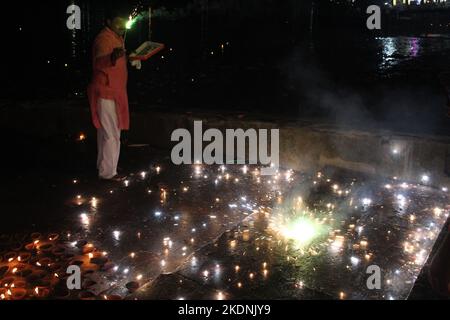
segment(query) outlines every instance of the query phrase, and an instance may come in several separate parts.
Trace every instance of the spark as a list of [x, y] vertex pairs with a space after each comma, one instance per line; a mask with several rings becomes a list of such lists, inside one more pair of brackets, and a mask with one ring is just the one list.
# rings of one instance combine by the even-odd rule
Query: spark
[[222, 292], [220, 290], [217, 295], [217, 300], [224, 300], [224, 296]]
[[404, 196], [400, 194], [396, 196], [397, 199], [400, 206], [403, 207], [404, 207], [406, 203], [406, 199], [405, 196]]
[[281, 233], [285, 238], [294, 240], [297, 245], [301, 246], [306, 245], [311, 242], [314, 238], [318, 236], [321, 230], [320, 226], [314, 221], [312, 221], [306, 218], [300, 218], [288, 225], [281, 227]]
[[120, 239], [121, 232], [117, 230], [113, 231], [113, 236], [116, 241], [119, 241]]
[[434, 215], [435, 215], [439, 217], [442, 213], [442, 209], [438, 208], [440, 207], [436, 207], [433, 209]]
[[423, 183], [428, 183], [430, 181], [430, 177], [427, 175], [422, 175], [421, 180]]
[[331, 247], [333, 251], [338, 251], [343, 247], [344, 241], [345, 238], [342, 236], [336, 236], [335, 240], [332, 242]]
[[359, 264], [360, 260], [359, 258], [352, 256], [350, 259], [352, 264], [355, 266], [357, 266]]
[[131, 29], [136, 22], [137, 20], [137, 18], [133, 18], [130, 14], [129, 19], [126, 23], [126, 29], [129, 30]]
[[81, 215], [80, 213], [81, 222], [84, 226], [88, 226], [90, 223], [90, 221], [88, 215], [86, 213], [82, 213]]
[[368, 245], [368, 242], [366, 240], [362, 240], [361, 242], [360, 240], [360, 246], [362, 249], [366, 249]]

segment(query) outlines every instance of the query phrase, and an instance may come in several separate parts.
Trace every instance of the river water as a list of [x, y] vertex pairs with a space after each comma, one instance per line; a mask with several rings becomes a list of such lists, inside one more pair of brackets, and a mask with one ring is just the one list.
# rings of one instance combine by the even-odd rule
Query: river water
[[[445, 114], [446, 97], [438, 76], [450, 69], [450, 37], [387, 36], [366, 34], [353, 30], [344, 29], [310, 30], [303, 15], [296, 15], [281, 9], [266, 20], [267, 12], [237, 18], [226, 14], [215, 14], [214, 8], [188, 14], [185, 6], [169, 10], [156, 9], [152, 24], [152, 40], [165, 43], [167, 49], [145, 62], [141, 71], [130, 69], [129, 93], [131, 105], [142, 109], [159, 106], [169, 110], [214, 110], [284, 116], [291, 118], [327, 117], [339, 123], [352, 119], [360, 122], [375, 121], [402, 123], [413, 117], [413, 125], [422, 126], [423, 117], [429, 118], [427, 127], [433, 127]], [[88, 1], [82, 5], [82, 30], [70, 31], [65, 26], [65, 2], [50, 8], [37, 6], [8, 26], [7, 32], [13, 48], [3, 61], [7, 84], [2, 91], [3, 98], [51, 99], [56, 98], [84, 99], [86, 87], [90, 77], [90, 47], [93, 39], [102, 26], [102, 9]], [[148, 20], [144, 18], [139, 21], [127, 36], [127, 50], [131, 51], [148, 38]]]

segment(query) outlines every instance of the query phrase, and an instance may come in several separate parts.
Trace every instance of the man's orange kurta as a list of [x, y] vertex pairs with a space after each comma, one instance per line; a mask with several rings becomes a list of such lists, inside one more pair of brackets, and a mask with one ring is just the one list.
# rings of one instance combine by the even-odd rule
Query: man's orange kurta
[[99, 107], [98, 102], [99, 98], [114, 100], [116, 104], [116, 110], [118, 119], [119, 129], [124, 130], [129, 130], [129, 111], [127, 91], [127, 80], [128, 76], [127, 69], [127, 58], [124, 56], [118, 59], [114, 65], [111, 59], [111, 55], [114, 49], [124, 47], [124, 39], [106, 26], [95, 39], [93, 47], [93, 76], [90, 84], [88, 88], [88, 96], [91, 109], [92, 120], [94, 125], [98, 130], [101, 126], [97, 111]]

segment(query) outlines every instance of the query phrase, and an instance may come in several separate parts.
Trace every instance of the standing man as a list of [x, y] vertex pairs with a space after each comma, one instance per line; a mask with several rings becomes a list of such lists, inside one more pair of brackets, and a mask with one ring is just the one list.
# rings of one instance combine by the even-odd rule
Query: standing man
[[96, 38], [93, 45], [93, 74], [91, 82], [88, 88], [88, 95], [93, 123], [97, 130], [98, 155], [97, 160], [98, 175], [101, 180], [120, 181], [124, 180], [125, 176], [118, 175], [117, 168], [120, 152], [120, 140], [121, 130], [129, 130], [129, 116], [127, 90], [127, 58], [124, 45], [124, 36], [126, 31], [127, 15], [117, 10], [111, 10], [106, 17], [106, 25]]

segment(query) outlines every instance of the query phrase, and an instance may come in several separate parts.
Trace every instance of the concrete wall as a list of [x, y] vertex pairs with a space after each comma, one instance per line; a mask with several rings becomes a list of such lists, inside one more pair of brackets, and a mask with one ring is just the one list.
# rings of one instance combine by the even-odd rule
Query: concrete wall
[[[372, 132], [352, 131], [306, 122], [261, 121], [254, 119], [241, 119], [212, 114], [190, 114], [170, 113], [162, 111], [132, 113], [132, 129], [129, 133], [130, 143], [145, 143], [157, 148], [168, 150], [168, 156], [174, 143], [170, 141], [171, 132], [178, 128], [187, 128], [193, 133], [193, 120], [202, 120], [204, 128], [233, 129], [241, 128], [268, 129], [275, 128], [280, 130], [280, 162], [282, 167], [291, 168], [295, 170], [318, 170], [327, 165], [387, 177], [397, 176], [406, 180], [417, 181], [423, 173], [429, 175], [433, 186], [450, 186], [448, 157], [450, 139], [446, 137], [406, 135], [389, 132]], [[60, 106], [56, 103], [39, 108], [28, 106], [2, 108], [0, 122], [1, 128], [45, 136], [61, 134], [75, 134], [81, 131], [86, 132], [91, 136], [95, 136], [95, 131], [90, 124], [90, 116], [87, 109], [76, 106]], [[398, 154], [393, 154], [394, 149], [398, 149]]]

